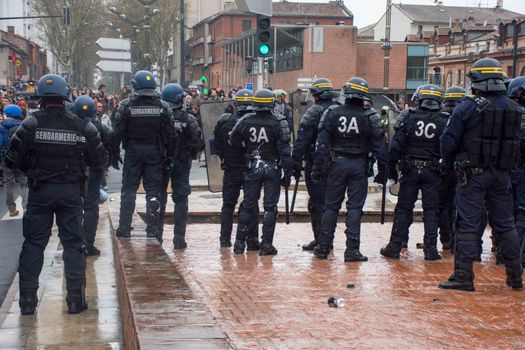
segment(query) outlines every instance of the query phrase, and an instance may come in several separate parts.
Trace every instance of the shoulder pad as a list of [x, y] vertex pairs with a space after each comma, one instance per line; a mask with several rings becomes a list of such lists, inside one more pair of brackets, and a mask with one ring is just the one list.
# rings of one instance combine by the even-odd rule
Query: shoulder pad
[[[335, 105], [330, 105], [332, 106], [328, 107], [327, 111], [331, 111], [341, 106], [341, 104], [333, 104]], [[326, 111], [325, 112], [326, 114]]]
[[280, 121], [285, 120], [286, 122], [286, 117], [284, 115], [280, 114], [274, 114], [276, 118], [276, 120]]
[[475, 95], [470, 94], [466, 94], [464, 97], [467, 99], [471, 100], [475, 100], [477, 96]]
[[120, 101], [120, 105], [124, 107], [127, 107], [129, 105], [130, 101], [129, 97], [128, 99], [123, 99], [125, 100]]
[[162, 107], [166, 109], [170, 109], [171, 108], [169, 104], [169, 103], [166, 102], [162, 100], [160, 100], [161, 104]]
[[223, 113], [219, 118], [217, 121], [217, 123], [222, 122], [224, 122], [228, 120], [232, 115], [231, 113]]
[[370, 116], [376, 114], [378, 114], [376, 110], [374, 108], [370, 107], [366, 108], [365, 109], [365, 116]]
[[322, 113], [324, 110], [323, 106], [322, 106], [318, 104], [315, 104], [311, 106], [306, 112], [307, 113], [311, 112], [312, 113]]
[[74, 114], [70, 112], [66, 111], [65, 114], [66, 118], [73, 120], [77, 119], [81, 119], [79, 117]]

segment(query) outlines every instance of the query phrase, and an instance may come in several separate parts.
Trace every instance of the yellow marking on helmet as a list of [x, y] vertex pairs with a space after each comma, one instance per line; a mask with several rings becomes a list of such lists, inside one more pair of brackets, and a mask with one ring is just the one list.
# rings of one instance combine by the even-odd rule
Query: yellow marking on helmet
[[84, 110], [88, 110], [88, 106], [87, 105], [83, 105], [82, 108]]
[[235, 99], [235, 101], [240, 102], [252, 102], [254, 101], [254, 97], [252, 96], [236, 96]]
[[435, 96], [442, 97], [442, 93], [440, 91], [432, 90], [422, 90], [418, 93], [423, 94], [431, 95]]
[[327, 88], [333, 88], [333, 85], [330, 83], [319, 83], [317, 84], [313, 84], [312, 87]]
[[44, 82], [48, 85], [52, 85], [54, 81], [52, 80], [54, 79], [48, 79]]
[[444, 97], [446, 98], [444, 99], [449, 98], [461, 98], [465, 96], [465, 93], [460, 92], [457, 92], [453, 93], [446, 93]]
[[503, 68], [499, 67], [476, 67], [478, 68], [473, 68], [470, 70], [474, 71], [478, 71], [482, 74], [488, 74], [499, 73], [503, 74]]
[[369, 90], [368, 87], [367, 87], [352, 83], [347, 83], [346, 85], [352, 88], [363, 92], [368, 93]]
[[274, 98], [273, 97], [269, 98], [254, 97], [254, 102], [261, 103], [269, 103], [274, 102]]
[[146, 80], [149, 81], [151, 80], [151, 77], [150, 76], [146, 76]]

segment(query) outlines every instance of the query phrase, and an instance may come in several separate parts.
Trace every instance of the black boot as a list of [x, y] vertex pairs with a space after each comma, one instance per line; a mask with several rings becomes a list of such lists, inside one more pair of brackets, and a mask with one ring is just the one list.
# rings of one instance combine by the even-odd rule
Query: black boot
[[386, 247], [380, 249], [380, 254], [386, 257], [394, 259], [399, 259], [400, 257], [400, 252], [402, 248], [402, 243], [393, 241], [390, 241]]
[[262, 242], [260, 246], [259, 256], [277, 255], [278, 252], [276, 248], [269, 242]]
[[322, 244], [320, 243], [314, 248], [313, 252], [316, 257], [320, 259], [327, 259], [328, 256], [330, 251], [330, 246], [326, 244]]
[[81, 289], [75, 290], [68, 290], [66, 299], [68, 307], [68, 314], [77, 314], [83, 311], [88, 309], [88, 306], [85, 300], [85, 296], [84, 287], [81, 287]]
[[123, 238], [130, 238], [131, 236], [130, 230], [126, 230], [124, 229], [118, 228], [116, 232], [116, 237]]
[[36, 308], [38, 303], [38, 299], [36, 290], [21, 290], [20, 293], [19, 305], [21, 312], [22, 315], [32, 315], [36, 312]]
[[424, 254], [425, 258], [423, 259], [430, 261], [440, 260], [442, 258], [440, 254], [439, 254], [436, 246], [437, 244], [437, 240], [436, 238], [434, 239], [425, 239], [424, 242]]
[[523, 283], [522, 276], [523, 270], [521, 269], [514, 269], [506, 268], [506, 274], [507, 276], [506, 280], [506, 284], [511, 287], [515, 290], [523, 290]]
[[438, 287], [442, 289], [447, 289], [469, 291], [475, 291], [473, 280], [474, 276], [473, 272], [465, 270], [458, 270], [456, 269], [451, 277], [446, 281], [440, 283]]
[[100, 251], [96, 246], [92, 245], [87, 245], [86, 250], [86, 256], [98, 256], [100, 255]]
[[232, 247], [232, 245], [231, 240], [221, 239], [220, 242], [220, 247], [223, 248], [227, 248]]
[[302, 250], [309, 251], [313, 251], [317, 245], [317, 241], [315, 240], [313, 240], [307, 244], [305, 244], [302, 246]]
[[173, 240], [173, 249], [176, 250], [180, 250], [185, 249], [187, 248], [187, 244], [185, 241], [184, 237], [181, 237], [175, 236]]
[[247, 251], [259, 251], [260, 249], [260, 244], [258, 239], [256, 238], [248, 238], [246, 242], [247, 247]]
[[449, 241], [444, 241], [446, 242], [442, 242], [442, 247], [443, 251], [447, 250], [451, 250], [452, 248], [451, 242]]
[[348, 240], [347, 243], [347, 249], [345, 250], [344, 257], [344, 261], [347, 262], [359, 262], [368, 261], [368, 258], [366, 256], [362, 255], [360, 251], [359, 252], [360, 241], [356, 240]]

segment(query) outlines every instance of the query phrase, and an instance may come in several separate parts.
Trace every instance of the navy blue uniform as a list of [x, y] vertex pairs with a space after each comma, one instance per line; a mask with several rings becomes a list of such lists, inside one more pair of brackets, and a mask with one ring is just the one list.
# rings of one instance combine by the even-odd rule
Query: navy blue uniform
[[155, 237], [159, 231], [159, 216], [161, 193], [161, 188], [163, 181], [162, 164], [165, 157], [172, 157], [176, 137], [172, 112], [168, 105], [160, 100], [159, 96], [145, 96], [141, 95], [122, 101], [115, 116], [115, 144], [119, 145], [121, 139], [126, 153], [124, 163], [121, 196], [121, 201], [119, 227], [117, 231], [117, 236], [130, 237], [132, 216], [135, 208], [136, 193], [142, 178], [144, 188], [146, 192], [147, 222], [146, 230], [149, 237]]
[[[225, 113], [220, 117], [214, 130], [214, 134], [213, 145], [217, 155], [221, 158], [224, 171], [222, 193], [223, 203], [221, 211], [221, 228], [220, 239], [221, 245], [227, 246], [231, 246], [231, 235], [233, 223], [233, 214], [240, 195], [240, 191], [243, 186], [246, 171], [245, 152], [244, 148], [232, 147], [228, 142], [230, 133], [237, 122], [245, 113]], [[255, 248], [258, 246], [258, 205], [256, 211], [254, 212], [247, 238], [248, 249]]]
[[[174, 109], [173, 114], [175, 122], [175, 128], [180, 131], [176, 149], [174, 153], [174, 166], [171, 175], [172, 199], [174, 203], [174, 238], [173, 240], [175, 248], [186, 248], [185, 238], [188, 212], [188, 197], [191, 193], [191, 188], [189, 179], [192, 160], [196, 158], [197, 154], [203, 150], [204, 146], [201, 129], [198, 124], [197, 119], [192, 115], [181, 109]], [[162, 199], [164, 207], [167, 200]]]
[[394, 168], [399, 160], [401, 161], [402, 176], [399, 181], [400, 187], [391, 236], [391, 241], [400, 244], [408, 240], [409, 230], [412, 220], [414, 206], [420, 189], [422, 193], [422, 202], [424, 214], [425, 246], [425, 256], [428, 260], [432, 255], [438, 259], [435, 249], [437, 240], [438, 220], [439, 192], [441, 181], [441, 172], [439, 140], [447, 120], [448, 115], [439, 111], [431, 111], [420, 109], [408, 110], [407, 115], [399, 125], [391, 142], [389, 153], [389, 167]]
[[367, 168], [367, 156], [371, 150], [379, 160], [384, 160], [384, 130], [379, 116], [376, 111], [370, 108], [364, 108], [362, 100], [354, 99], [349, 103], [341, 106], [332, 106], [324, 114], [320, 123], [312, 175], [321, 174], [328, 175], [327, 182], [331, 185], [327, 187], [325, 208], [322, 219], [322, 226], [319, 249], [327, 252], [333, 241], [337, 222], [337, 216], [346, 193], [348, 194], [346, 224], [347, 250], [345, 254], [345, 260], [354, 261], [352, 256], [357, 254], [360, 261], [367, 260], [359, 252], [361, 219], [362, 211], [368, 192]]
[[[468, 98], [456, 108], [444, 133], [441, 138], [441, 150], [443, 157], [456, 158], [456, 168], [461, 170], [456, 191], [456, 204], [458, 215], [458, 227], [454, 274], [462, 280], [473, 281], [472, 263], [479, 251], [478, 245], [481, 238], [479, 229], [484, 212], [488, 209], [493, 233], [499, 237], [501, 250], [508, 271], [521, 271], [520, 249], [514, 221], [510, 177], [510, 171], [517, 165], [518, 157], [520, 123], [524, 112], [517, 104], [501, 93], [500, 95], [489, 95], [485, 98]], [[466, 181], [461, 179], [466, 172]]]
[[276, 116], [269, 111], [246, 114], [238, 121], [231, 133], [229, 141], [234, 148], [245, 148], [246, 158], [251, 158], [244, 180], [244, 196], [243, 205], [241, 209], [235, 246], [241, 246], [243, 251], [253, 214], [257, 209], [261, 191], [264, 186], [264, 215], [262, 231], [261, 254], [265, 251], [264, 247], [272, 247], [273, 240], [277, 216], [277, 206], [280, 194], [281, 173], [282, 169], [287, 173], [291, 172], [292, 166], [291, 158], [290, 135], [286, 119], [281, 116]]
[[320, 120], [325, 110], [335, 103], [330, 99], [320, 99], [316, 104], [309, 108], [300, 121], [298, 133], [296, 141], [294, 145], [292, 157], [294, 164], [294, 172], [299, 173], [302, 168], [303, 159], [306, 160], [305, 167], [305, 178], [307, 189], [309, 195], [308, 206], [308, 211], [310, 215], [312, 229], [314, 236], [314, 241], [317, 242], [321, 229], [321, 222], [324, 209], [326, 192], [326, 181], [316, 182], [312, 180], [311, 174], [313, 166], [314, 155]]
[[86, 266], [84, 236], [82, 232], [82, 198], [84, 194], [85, 166], [100, 167], [107, 163], [107, 154], [102, 144], [97, 129], [86, 120], [82, 120], [58, 107], [50, 107], [45, 110], [35, 112], [24, 121], [12, 137], [6, 161], [11, 168], [21, 169], [28, 176], [29, 184], [28, 206], [23, 219], [23, 232], [25, 240], [20, 254], [19, 267], [20, 287], [21, 293], [25, 290], [36, 291], [39, 286], [39, 278], [44, 258], [44, 252], [49, 240], [55, 215], [60, 240], [64, 250], [63, 255], [67, 291], [83, 291], [85, 284], [85, 270]]

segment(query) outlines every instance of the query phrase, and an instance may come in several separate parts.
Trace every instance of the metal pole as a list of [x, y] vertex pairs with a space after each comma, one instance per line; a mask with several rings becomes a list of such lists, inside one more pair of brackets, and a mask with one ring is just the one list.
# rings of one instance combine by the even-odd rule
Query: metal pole
[[258, 62], [257, 83], [257, 90], [263, 89], [263, 60], [262, 56], [257, 58]]
[[184, 33], [185, 26], [185, 17], [184, 0], [180, 0], [180, 19], [179, 17], [180, 23], [180, 84], [185, 87], [185, 31]]
[[120, 78], [120, 88], [121, 90], [124, 85], [125, 75], [125, 74], [126, 73], [122, 72]]
[[145, 19], [143, 27], [144, 31], [145, 45], [145, 51], [144, 55], [145, 57], [146, 65], [145, 69], [147, 70], [151, 70], [150, 46], [150, 6], [148, 5], [144, 5], [144, 12], [145, 16], [144, 19]]
[[516, 21], [513, 21], [514, 25], [513, 24], [514, 29], [513, 36], [513, 52], [512, 50], [513, 61], [512, 72], [513, 78], [517, 77], [517, 69], [518, 49], [518, 26]]
[[383, 47], [384, 53], [384, 78], [383, 89], [388, 91], [389, 87], [389, 80], [390, 56], [391, 44], [390, 40], [391, 38], [391, 12], [392, 2], [391, 0], [387, 0], [386, 18], [385, 35]]

